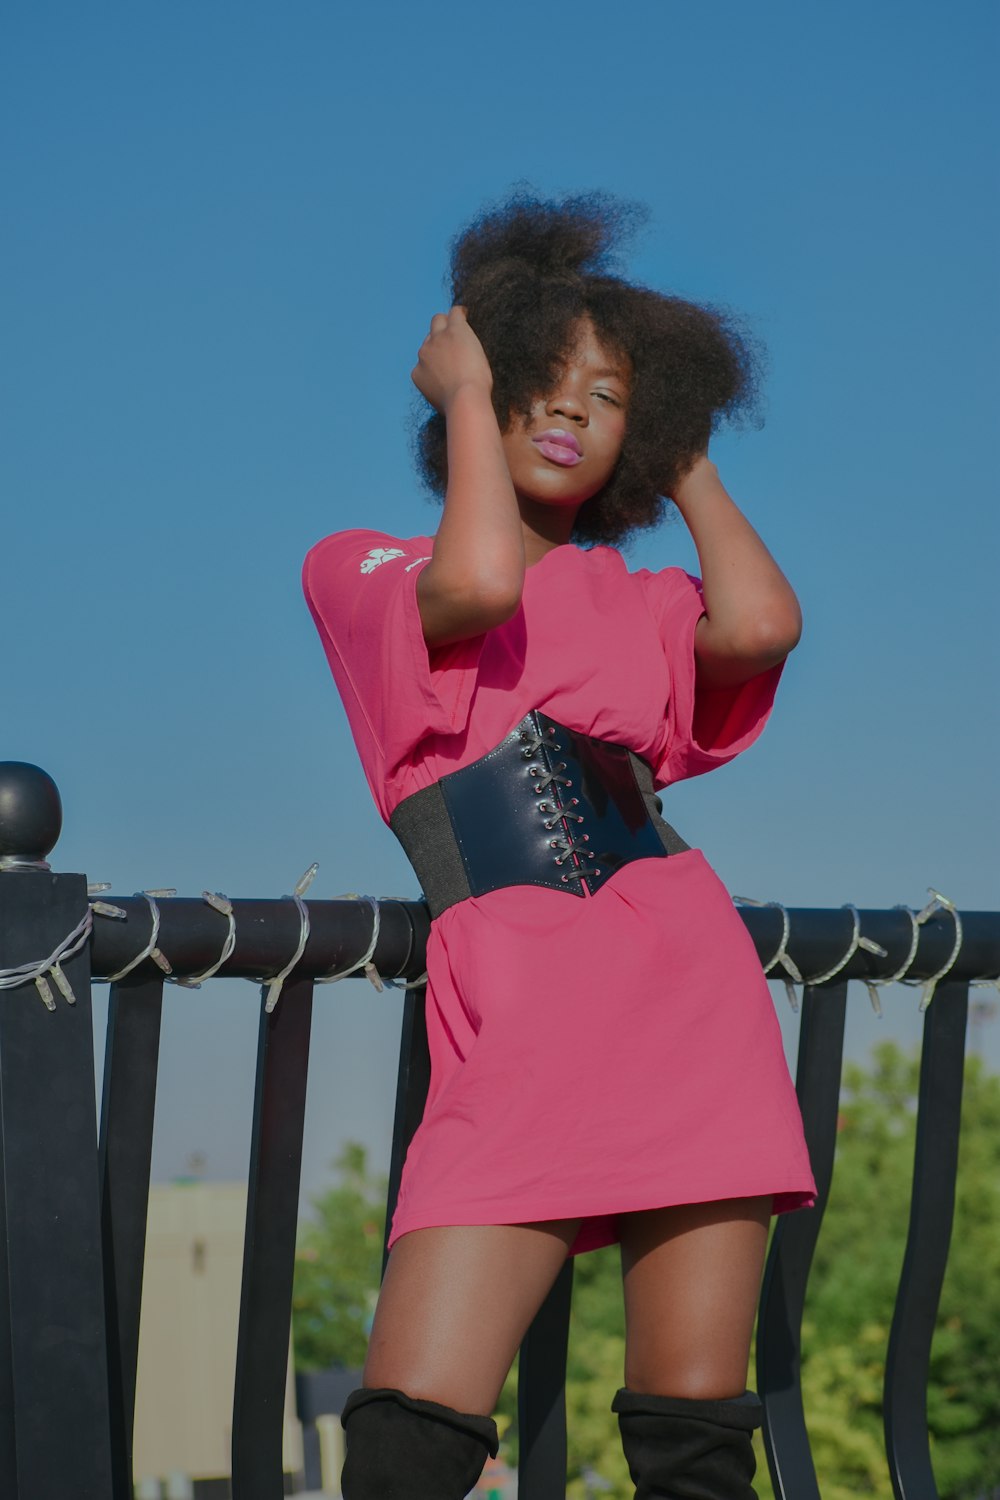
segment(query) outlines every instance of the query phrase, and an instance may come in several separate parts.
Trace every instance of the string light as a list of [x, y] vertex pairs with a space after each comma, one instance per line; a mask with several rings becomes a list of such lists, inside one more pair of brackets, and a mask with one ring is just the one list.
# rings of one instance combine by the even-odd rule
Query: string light
[[283, 898], [292, 900], [295, 904], [300, 916], [300, 928], [299, 939], [291, 958], [281, 971], [270, 979], [264, 978], [260, 982], [266, 985], [265, 1013], [272, 1013], [280, 996], [283, 985], [302, 957], [310, 932], [310, 920], [308, 910], [302, 896], [311, 884], [318, 869], [318, 863], [314, 862], [299, 879], [291, 895]]
[[[227, 932], [219, 957], [209, 968], [194, 976], [174, 976], [171, 964], [158, 945], [160, 915], [157, 899], [176, 896], [176, 888], [160, 888], [138, 892], [149, 904], [152, 921], [148, 943], [125, 966], [107, 977], [110, 983], [119, 980], [148, 958], [153, 958], [169, 982], [185, 988], [198, 989], [227, 962], [236, 948], [236, 918], [233, 903], [222, 893], [202, 892], [202, 899], [227, 918]], [[299, 935], [294, 951], [286, 964], [273, 976], [262, 976], [254, 982], [266, 986], [265, 1013], [274, 1012], [284, 984], [303, 956], [311, 930], [309, 911], [303, 897], [315, 878], [319, 865], [314, 861], [300, 878], [291, 894], [281, 899], [293, 901], [299, 914]], [[373, 958], [380, 934], [381, 918], [380, 902], [375, 897], [345, 892], [346, 899], [367, 901], [372, 909], [372, 930], [370, 940], [362, 956], [340, 971], [315, 977], [314, 983], [331, 983], [362, 971], [379, 994], [387, 987], [406, 990], [426, 984], [427, 971], [416, 980], [406, 982], [381, 978]], [[128, 916], [124, 909], [96, 900], [90, 904], [95, 912], [123, 919]], [[107, 882], [88, 888], [95, 892], [109, 889]], [[24, 982], [20, 972], [16, 982]]]
[[766, 977], [777, 963], [786, 971], [782, 978], [790, 1005], [794, 1013], [798, 1013], [799, 1005], [795, 990], [795, 983], [803, 983], [803, 977], [798, 967], [787, 952], [791, 926], [789, 914], [782, 903], [774, 901], [763, 902], [759, 900], [733, 895], [732, 900], [737, 904], [779, 910], [782, 918], [782, 933], [778, 948], [769, 962], [762, 968]]
[[954, 941], [951, 953], [943, 966], [931, 976], [923, 980], [912, 980], [904, 977], [899, 982], [910, 985], [920, 985], [922, 989], [919, 1012], [924, 1013], [932, 1001], [937, 985], [951, 970], [958, 958], [963, 944], [963, 930], [960, 916], [954, 903], [947, 897], [929, 887], [928, 892], [932, 899], [914, 919], [916, 928], [921, 926], [939, 911], [944, 910], [951, 914], [954, 924]]
[[[939, 983], [955, 966], [963, 945], [963, 923], [954, 902], [929, 886], [930, 900], [919, 913], [902, 904], [892, 909], [906, 911], [911, 923], [911, 943], [901, 967], [885, 977], [863, 977], [874, 1012], [882, 1017], [879, 989], [896, 982], [922, 988], [919, 1012], [927, 1011]], [[47, 958], [10, 968], [0, 968], [0, 991], [33, 982], [48, 1011], [57, 1009], [52, 984], [70, 1005], [77, 999], [61, 965], [84, 948], [92, 933], [94, 915], [124, 921], [129, 913], [113, 904], [94, 898], [80, 921]], [[154, 888], [135, 893], [147, 902], [152, 920], [147, 944], [125, 965], [106, 979], [114, 984], [150, 957], [171, 983], [195, 990], [220, 971], [236, 948], [236, 919], [233, 903], [224, 894], [202, 891], [202, 899], [227, 919], [226, 935], [217, 961], [195, 976], [174, 976], [171, 963], [158, 945], [161, 921], [158, 900], [176, 896], [176, 888]], [[860, 912], [848, 902], [841, 909], [852, 913], [852, 934], [847, 949], [837, 962], [820, 974], [805, 977], [787, 951], [791, 936], [791, 918], [783, 903], [733, 895], [734, 904], [777, 910], [781, 913], [782, 929], [778, 947], [763, 968], [765, 976], [778, 966], [793, 1012], [800, 1010], [795, 985], [818, 986], [829, 982], [846, 967], [859, 949], [884, 959], [888, 950], [861, 934]], [[381, 901], [369, 895], [347, 892], [341, 898], [368, 902], [372, 912], [371, 936], [363, 954], [343, 969], [316, 977], [313, 983], [332, 983], [362, 972], [380, 994], [387, 987], [405, 991], [427, 984], [427, 970], [414, 980], [383, 979], [373, 961], [381, 930]], [[934, 974], [922, 980], [907, 977], [919, 947], [920, 928], [939, 911], [949, 912], [954, 924], [954, 942], [947, 960]], [[255, 981], [267, 987], [265, 1013], [273, 1012], [285, 982], [303, 957], [311, 929], [308, 907], [303, 899], [319, 868], [315, 861], [304, 873], [287, 899], [293, 901], [299, 914], [299, 937], [290, 959], [278, 973]], [[1000, 976], [971, 979], [970, 986], [991, 986], [1000, 991]], [[109, 882], [88, 884], [88, 898], [110, 889]]]
[[[0, 968], [0, 990], [12, 989], [24, 984], [33, 982], [44, 1005], [51, 1012], [58, 1007], [49, 982], [50, 977], [67, 1003], [76, 1004], [76, 997], [62, 967], [65, 962], [82, 950], [91, 937], [94, 914], [123, 919], [126, 914], [122, 909], [99, 900], [88, 903], [84, 915], [72, 930], [45, 959], [7, 968]], [[88, 896], [94, 891], [109, 889], [108, 884], [88, 887]]]
[[[953, 901], [931, 888], [927, 888], [932, 900], [918, 913], [905, 906], [897, 906], [892, 909], [907, 911], [913, 928], [909, 950], [902, 966], [889, 976], [863, 979], [875, 1014], [882, 1017], [879, 989], [894, 982], [923, 987], [918, 1011], [925, 1012], [931, 1002], [937, 985], [953, 968], [961, 952], [963, 937], [961, 918]], [[790, 934], [790, 920], [786, 909], [779, 902], [764, 902], [740, 896], [733, 896], [735, 904], [778, 909], [782, 914], [783, 928], [778, 950], [763, 970], [766, 975], [778, 962], [785, 969], [783, 980], [793, 1011], [799, 1010], [794, 984], [800, 983], [811, 986], [827, 983], [847, 965], [859, 948], [883, 958], [888, 956], [885, 947], [861, 935], [859, 911], [849, 902], [840, 909], [851, 911], [853, 922], [852, 937], [845, 953], [833, 966], [820, 974], [804, 977], [786, 952]], [[936, 973], [923, 980], [906, 978], [919, 947], [919, 928], [941, 909], [949, 912], [955, 924], [955, 939], [949, 958]], [[997, 984], [1000, 989], [1000, 981], [972, 981]]]
[[172, 965], [157, 945], [161, 920], [157, 899], [176, 895], [176, 890], [172, 888], [135, 892], [137, 897], [141, 896], [147, 901], [151, 915], [151, 929], [150, 936], [145, 946], [123, 967], [113, 974], [106, 976], [109, 983], [115, 983], [132, 971], [150, 957], [165, 975], [172, 975]]
[[[360, 968], [379, 994], [387, 987], [404, 990], [418, 987], [426, 983], [427, 977], [426, 971], [417, 980], [401, 982], [395, 979], [382, 977], [372, 960], [379, 939], [381, 922], [381, 904], [377, 898], [367, 895], [346, 891], [341, 898], [368, 902], [371, 907], [373, 917], [371, 938], [364, 954], [344, 969], [319, 977], [316, 983], [332, 983], [356, 973]], [[409, 946], [412, 952], [412, 929]], [[400, 898], [385, 898], [394, 901]], [[410, 956], [408, 951], [406, 963]]]
[[[805, 982], [811, 986], [826, 983], [844, 968], [859, 949], [884, 958], [888, 956], [887, 950], [873, 940], [862, 936], [860, 930], [860, 914], [853, 904], [847, 903], [841, 909], [850, 911], [853, 923], [852, 938], [845, 954], [836, 964], [822, 974], [809, 977]], [[875, 1007], [877, 1016], [881, 1017], [881, 1007]]]
[[84, 915], [71, 931], [45, 959], [9, 968], [0, 969], [0, 990], [12, 989], [24, 983], [33, 982], [41, 999], [49, 1011], [56, 1010], [56, 1002], [47, 979], [50, 975], [68, 1003], [75, 1004], [75, 996], [60, 966], [84, 947], [89, 938], [93, 922], [93, 914], [88, 904]]
[[221, 893], [202, 891], [202, 898], [215, 910], [227, 918], [227, 932], [220, 955], [216, 962], [197, 976], [183, 977], [171, 977], [169, 982], [186, 988], [200, 989], [203, 983], [215, 975], [233, 953], [236, 945], [236, 919], [231, 901]]
[[920, 929], [915, 911], [905, 905], [895, 905], [892, 910], [902, 910], [908, 914], [911, 924], [911, 939], [908, 952], [901, 967], [891, 975], [881, 978], [865, 977], [864, 982], [875, 1014], [880, 1018], [883, 1016], [878, 989], [896, 982], [906, 982], [905, 977], [916, 956], [919, 943]]
[[[381, 911], [379, 899], [371, 896], [348, 891], [342, 898], [368, 902], [372, 911], [372, 932], [364, 954], [341, 970], [315, 977], [313, 982], [317, 984], [333, 983], [362, 971], [378, 993], [383, 993], [386, 986], [405, 989], [414, 988], [427, 982], [426, 971], [418, 980], [400, 983], [393, 979], [382, 979], [373, 958], [379, 940], [381, 925]], [[282, 985], [302, 957], [311, 930], [308, 910], [302, 898], [314, 879], [318, 869], [318, 863], [314, 862], [300, 879], [289, 899], [295, 901], [300, 917], [300, 932], [295, 951], [286, 966], [272, 980], [262, 980], [269, 986], [264, 1011], [271, 1013], [280, 995]]]
[[381, 919], [380, 903], [377, 898], [347, 891], [341, 898], [368, 902], [372, 910], [372, 934], [368, 945], [363, 955], [344, 969], [321, 976], [317, 979], [317, 983], [332, 983], [349, 976], [361, 969], [379, 994], [383, 993], [385, 985], [373, 961], [373, 957], [380, 933]]

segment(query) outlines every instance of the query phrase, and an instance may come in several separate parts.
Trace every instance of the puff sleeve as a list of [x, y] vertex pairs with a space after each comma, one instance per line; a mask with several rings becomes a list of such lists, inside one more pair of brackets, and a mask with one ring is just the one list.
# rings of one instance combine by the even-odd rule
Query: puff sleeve
[[346, 710], [356, 744], [372, 790], [385, 816], [383, 786], [426, 736], [460, 733], [467, 724], [484, 640], [483, 635], [429, 650], [425, 641], [416, 594], [416, 579], [431, 558], [429, 538], [402, 540], [377, 531], [356, 529], [336, 533], [317, 543], [307, 554], [303, 568], [303, 590]]
[[668, 669], [670, 684], [663, 736], [653, 767], [656, 787], [700, 775], [731, 760], [758, 739], [770, 715], [784, 661], [741, 684], [719, 688], [696, 688], [694, 644], [695, 626], [705, 611], [701, 581], [677, 566], [655, 572], [643, 568], [635, 574], [645, 592], [647, 605], [653, 618]]

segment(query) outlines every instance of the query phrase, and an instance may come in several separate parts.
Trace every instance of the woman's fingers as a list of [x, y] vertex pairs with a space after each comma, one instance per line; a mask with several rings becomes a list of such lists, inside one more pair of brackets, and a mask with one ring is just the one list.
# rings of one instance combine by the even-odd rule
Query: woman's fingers
[[467, 323], [467, 314], [465, 306], [455, 304], [450, 310], [448, 314], [437, 313], [432, 316], [431, 323], [431, 332], [439, 332], [447, 327], [452, 317], [456, 317], [456, 321], [461, 321]]
[[428, 401], [439, 411], [444, 411], [453, 392], [461, 386], [472, 383], [481, 385], [488, 391], [492, 390], [493, 378], [483, 347], [468, 321], [465, 305], [455, 304], [448, 313], [438, 312], [432, 316], [429, 331], [420, 347], [417, 366], [411, 374], [411, 379]]

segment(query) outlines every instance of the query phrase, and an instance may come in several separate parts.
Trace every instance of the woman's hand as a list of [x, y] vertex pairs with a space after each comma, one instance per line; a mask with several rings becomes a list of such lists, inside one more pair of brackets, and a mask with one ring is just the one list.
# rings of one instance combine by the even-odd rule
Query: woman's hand
[[466, 309], [460, 305], [454, 305], [447, 314], [437, 313], [432, 318], [430, 331], [420, 348], [417, 364], [411, 373], [412, 380], [421, 393], [439, 413], [445, 414], [458, 390], [471, 386], [492, 394], [493, 378], [487, 357], [478, 338], [467, 322]]
[[709, 458], [707, 450], [695, 455], [689, 466], [674, 486], [671, 497], [680, 509], [688, 497], [707, 481], [719, 479], [717, 466]]

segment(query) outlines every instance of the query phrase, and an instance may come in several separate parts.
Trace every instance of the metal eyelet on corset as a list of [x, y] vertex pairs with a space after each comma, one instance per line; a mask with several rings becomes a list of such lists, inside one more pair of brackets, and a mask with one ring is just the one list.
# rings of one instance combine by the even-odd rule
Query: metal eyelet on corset
[[[555, 763], [554, 769], [548, 771], [544, 763], [539, 764], [539, 736], [523, 729], [519, 734], [523, 744], [521, 756], [527, 763], [525, 768], [529, 775], [544, 778], [533, 782], [534, 795], [541, 795], [553, 779], [568, 789], [573, 782], [562, 774], [568, 769], [565, 761]], [[536, 804], [543, 815], [543, 827], [549, 832], [565, 818], [572, 818], [579, 824], [585, 820], [568, 809], [578, 806], [580, 800], [577, 796], [562, 801], [550, 797]], [[562, 866], [569, 858], [572, 849], [567, 849], [563, 838], [548, 839], [548, 848], [564, 850], [552, 860], [556, 866]], [[554, 739], [555, 729], [549, 726], [543, 733], [545, 750], [558, 751], [563, 747]], [[580, 871], [571, 874], [565, 873], [560, 876], [560, 882], [567, 884], [572, 880], [580, 878]], [[592, 851], [581, 851], [591, 859], [595, 857]], [[589, 833], [581, 836], [581, 842], [589, 841]]]

